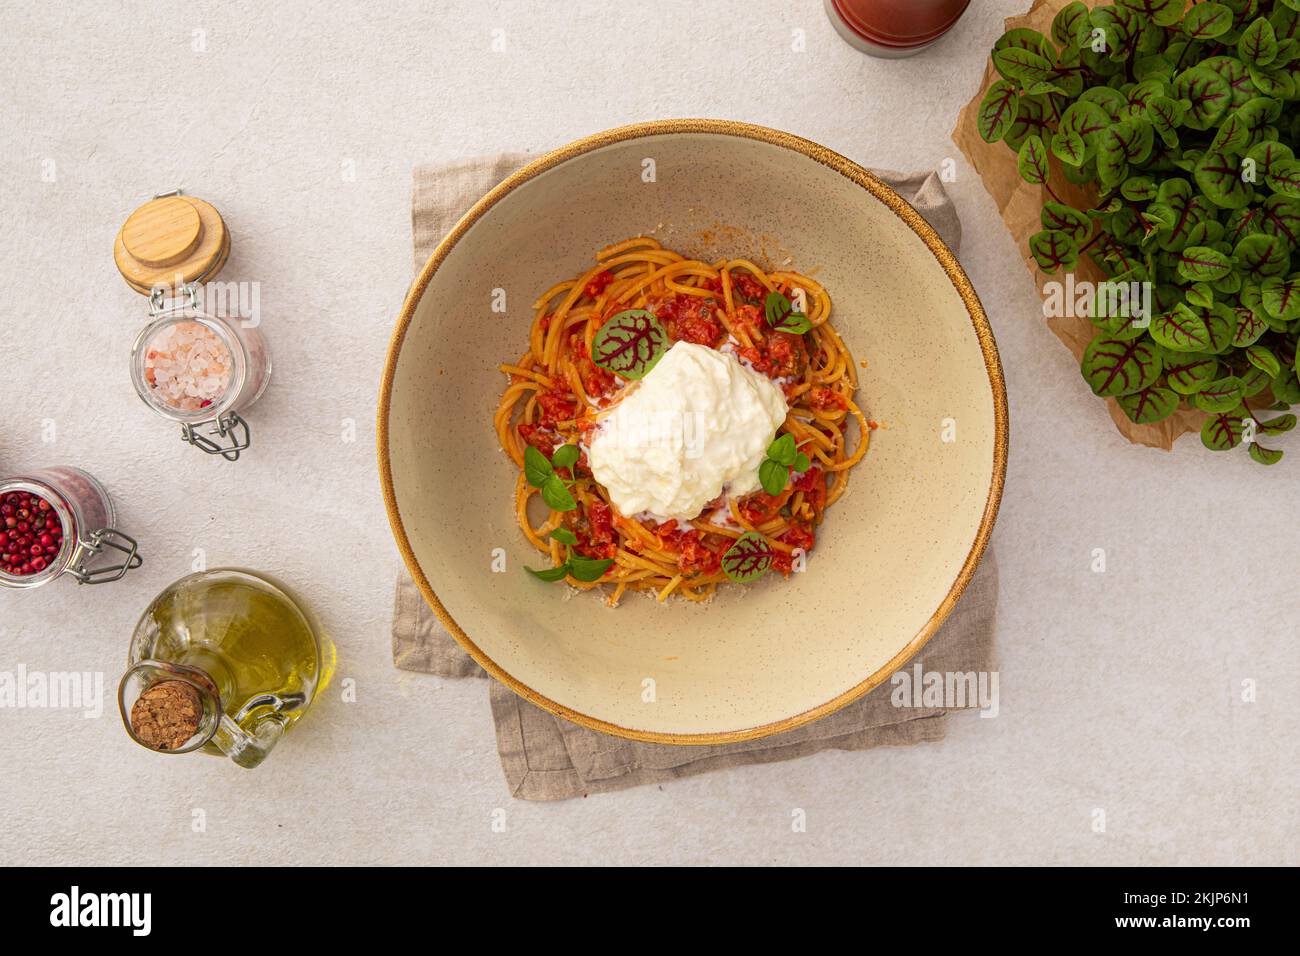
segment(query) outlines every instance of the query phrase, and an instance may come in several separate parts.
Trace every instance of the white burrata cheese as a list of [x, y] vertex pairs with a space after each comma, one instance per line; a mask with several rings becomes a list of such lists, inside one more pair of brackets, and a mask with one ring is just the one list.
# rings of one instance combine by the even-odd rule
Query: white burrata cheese
[[724, 491], [737, 497], [759, 488], [758, 469], [777, 430], [789, 408], [781, 388], [770, 379], [741, 364], [735, 355], [679, 340], [641, 381], [632, 383], [619, 403], [606, 415], [588, 443], [588, 460], [594, 477], [608, 490], [611, 501], [626, 516], [646, 514], [658, 520], [691, 520]]

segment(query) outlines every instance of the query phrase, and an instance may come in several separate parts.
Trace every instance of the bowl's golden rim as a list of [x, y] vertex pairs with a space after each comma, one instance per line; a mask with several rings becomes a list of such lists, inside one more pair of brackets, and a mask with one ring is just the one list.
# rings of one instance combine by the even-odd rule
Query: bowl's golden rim
[[[786, 132], [737, 121], [702, 119], [674, 119], [633, 124], [587, 136], [546, 154], [513, 173], [476, 202], [440, 242], [406, 295], [389, 347], [382, 378], [377, 423], [377, 442], [380, 476], [386, 510], [401, 556], [428, 605], [448, 631], [487, 672], [526, 700], [558, 716], [594, 730], [639, 741], [679, 745], [725, 744], [760, 738], [797, 728], [838, 710], [878, 686], [922, 648], [948, 616], [971, 579], [987, 545], [997, 515], [1005, 479], [1008, 451], [1008, 414], [1004, 378], [992, 330], [974, 288], [955, 257], [930, 224], [905, 200], [866, 169], [824, 146]], [[402, 344], [416, 308], [437, 269], [467, 230], [500, 200], [522, 184], [563, 162], [608, 145], [644, 137], [702, 133], [754, 139], [795, 151], [837, 171], [884, 203], [924, 241], [948, 276], [967, 308], [982, 352], [994, 401], [995, 436], [993, 472], [982, 518], [971, 549], [950, 590], [923, 628], [886, 664], [857, 685], [826, 702], [794, 716], [743, 730], [694, 734], [661, 733], [623, 727], [575, 711], [540, 694], [505, 671], [480, 649], [443, 606], [413, 554], [396, 501], [388, 444], [388, 425], [395, 372]]]

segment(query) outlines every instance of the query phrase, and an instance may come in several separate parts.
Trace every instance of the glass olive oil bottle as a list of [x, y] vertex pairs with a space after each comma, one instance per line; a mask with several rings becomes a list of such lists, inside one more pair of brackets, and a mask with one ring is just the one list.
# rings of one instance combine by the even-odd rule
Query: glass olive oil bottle
[[283, 589], [260, 575], [237, 569], [217, 569], [186, 576], [163, 591], [144, 612], [132, 637], [128, 667], [119, 689], [119, 705], [128, 733], [141, 745], [164, 753], [187, 753], [198, 750], [227, 756], [241, 767], [258, 766], [280, 738], [307, 710], [324, 681], [321, 642], [303, 610]]

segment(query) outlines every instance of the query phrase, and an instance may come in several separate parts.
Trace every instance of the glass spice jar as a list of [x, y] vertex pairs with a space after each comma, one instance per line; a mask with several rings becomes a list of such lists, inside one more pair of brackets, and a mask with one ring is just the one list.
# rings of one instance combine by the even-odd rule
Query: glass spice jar
[[[118, 580], [142, 563], [135, 540], [114, 528], [116, 514], [110, 497], [99, 482], [83, 470], [67, 465], [35, 470], [24, 475], [0, 480], [0, 587], [16, 589], [36, 588], [66, 574], [83, 584], [98, 584]], [[119, 558], [114, 562], [110, 561], [114, 551]]]
[[181, 424], [183, 439], [204, 451], [234, 461], [251, 444], [248, 423], [239, 415], [260, 398], [270, 380], [271, 359], [263, 337], [254, 327], [199, 311], [191, 301], [158, 308], [152, 321], [138, 334], [131, 352], [131, 378], [138, 395], [156, 414]]
[[[133, 343], [130, 373], [137, 394], [157, 415], [180, 424], [182, 439], [203, 451], [235, 462], [251, 444], [251, 432], [242, 414], [263, 394], [272, 372], [269, 349], [257, 327], [258, 317], [221, 315], [198, 304], [229, 257], [230, 238], [220, 214], [210, 204], [177, 190], [159, 195], [132, 213], [118, 234], [114, 249], [115, 263], [131, 288], [149, 297], [150, 320]], [[217, 303], [244, 302], [242, 283], [239, 295], [213, 295]]]

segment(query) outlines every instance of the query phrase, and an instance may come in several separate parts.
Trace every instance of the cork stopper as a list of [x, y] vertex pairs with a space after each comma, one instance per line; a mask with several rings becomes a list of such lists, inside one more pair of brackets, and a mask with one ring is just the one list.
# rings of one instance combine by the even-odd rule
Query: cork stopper
[[202, 716], [202, 702], [196, 689], [183, 680], [164, 680], [150, 687], [140, 694], [131, 709], [131, 727], [137, 739], [146, 746], [159, 751], [170, 751], [180, 749], [197, 733]]
[[155, 198], [134, 211], [120, 229], [114, 244], [114, 258], [119, 271], [133, 289], [147, 295], [155, 286], [173, 290], [177, 284], [211, 279], [222, 268], [230, 252], [230, 238], [220, 214], [209, 203], [192, 196], [173, 194]]

